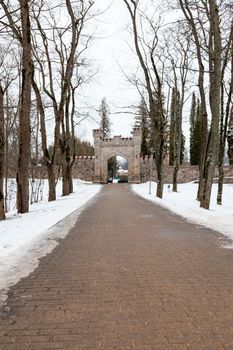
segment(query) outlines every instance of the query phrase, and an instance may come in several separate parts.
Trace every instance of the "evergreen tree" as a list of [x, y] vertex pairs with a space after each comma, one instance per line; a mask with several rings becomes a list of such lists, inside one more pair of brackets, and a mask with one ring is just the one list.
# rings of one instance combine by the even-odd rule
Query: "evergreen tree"
[[[180, 96], [179, 91], [175, 88], [173, 88], [172, 93], [171, 103], [170, 110], [170, 116], [169, 137], [169, 165], [172, 166], [174, 165], [174, 146], [175, 140], [174, 138], [177, 131], [180, 133], [181, 132], [183, 131], [179, 130], [178, 130], [178, 126], [177, 124], [181, 122], [179, 119], [178, 113], [180, 113], [180, 107], [181, 109], [180, 102]], [[177, 135], [177, 141], [180, 136], [181, 138], [180, 157], [180, 164], [178, 165], [181, 165], [184, 158], [185, 146], [185, 138], [182, 132], [181, 136]]]
[[140, 104], [138, 108], [138, 113], [135, 120], [135, 127], [140, 127], [142, 130], [142, 134], [141, 153], [143, 155], [150, 155], [150, 147], [149, 143], [150, 133], [150, 120], [146, 104], [144, 99], [142, 97]]
[[233, 165], [233, 108], [232, 106], [231, 111], [229, 123], [227, 138], [228, 146], [228, 152], [229, 164], [232, 165]]
[[[153, 150], [153, 155], [154, 155], [157, 168], [163, 167], [163, 163], [161, 161], [162, 158], [164, 160], [165, 156], [167, 153], [168, 141], [167, 118], [167, 112], [165, 108], [165, 97], [163, 93], [162, 96], [158, 96], [158, 92], [156, 89], [153, 93], [153, 98], [154, 110], [153, 117], [150, 118], [150, 126], [149, 145], [151, 150]], [[159, 123], [160, 127], [159, 128], [160, 132], [156, 132], [156, 123]], [[161, 169], [157, 172], [160, 173]]]
[[80, 156], [93, 156], [94, 154], [94, 148], [90, 143], [90, 142], [85, 141], [81, 141], [81, 140], [77, 138], [75, 141], [75, 155]]
[[182, 132], [181, 145], [181, 149], [180, 160], [180, 164], [182, 164], [184, 160], [185, 156], [185, 142], [186, 140], [184, 135]]
[[202, 129], [203, 127], [202, 114], [200, 101], [198, 99], [197, 104], [196, 113], [195, 117], [193, 133], [193, 140], [192, 151], [190, 152], [191, 160], [191, 165], [200, 165], [201, 155], [203, 142], [202, 137]]
[[190, 115], [190, 162], [193, 166], [194, 162], [194, 151], [195, 153], [194, 146], [194, 132], [196, 116], [196, 107], [197, 109], [196, 102], [196, 96], [194, 92], [192, 95], [192, 99]]
[[172, 91], [172, 95], [170, 111], [170, 121], [169, 144], [169, 164], [173, 166], [173, 183], [172, 190], [177, 192], [177, 180], [179, 168], [181, 164], [182, 150], [182, 111], [180, 91], [177, 87], [174, 87]]
[[170, 110], [170, 118], [169, 137], [169, 165], [172, 166], [173, 166], [174, 160], [174, 141], [175, 123], [175, 112], [176, 106], [175, 108], [176, 102], [176, 95], [175, 88], [173, 88], [172, 91], [171, 103]]
[[101, 104], [99, 110], [99, 114], [101, 119], [100, 122], [100, 127], [103, 131], [103, 134], [104, 138], [108, 138], [110, 136], [111, 128], [111, 123], [109, 118], [110, 110], [107, 104], [106, 99], [107, 98], [103, 98], [101, 102]]

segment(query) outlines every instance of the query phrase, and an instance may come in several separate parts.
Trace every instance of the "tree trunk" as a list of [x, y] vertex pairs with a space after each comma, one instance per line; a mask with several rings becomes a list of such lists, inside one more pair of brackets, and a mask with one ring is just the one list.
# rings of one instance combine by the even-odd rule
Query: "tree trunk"
[[63, 179], [62, 180], [62, 195], [65, 196], [69, 195], [70, 193], [70, 186], [69, 171], [67, 163], [63, 163], [62, 168]]
[[3, 97], [4, 93], [2, 88], [0, 85], [0, 220], [4, 220], [5, 218], [4, 199], [3, 189], [4, 169], [4, 143], [5, 145], [4, 138], [4, 116]]
[[[223, 61], [221, 84], [221, 123], [220, 132], [219, 163], [219, 176], [218, 185], [217, 204], [222, 205], [223, 181], [224, 183], [224, 159], [226, 146], [227, 134], [228, 125], [230, 114], [230, 108], [232, 100], [233, 86], [233, 25], [229, 36], [229, 52], [228, 49], [226, 51], [224, 62]], [[225, 115], [224, 112], [224, 99], [225, 95], [224, 92], [225, 88], [224, 83], [224, 78], [228, 60], [228, 55], [230, 50], [231, 64], [231, 76], [229, 88], [227, 102], [226, 101]]]
[[47, 137], [46, 130], [45, 117], [45, 113], [43, 103], [39, 89], [33, 76], [32, 78], [32, 85], [36, 96], [37, 102], [37, 107], [39, 112], [40, 120], [40, 128], [41, 134], [42, 148], [44, 160], [46, 164], [49, 188], [49, 194], [48, 201], [52, 201], [56, 200], [56, 183], [54, 167], [56, 151], [54, 148], [53, 152], [53, 156], [51, 158], [47, 147]]
[[48, 201], [52, 201], [56, 200], [56, 182], [54, 168], [52, 164], [48, 163], [47, 164], [47, 172], [48, 178], [49, 190], [49, 194]]
[[158, 176], [157, 185], [156, 196], [162, 199], [163, 195], [164, 181], [164, 169], [163, 162], [164, 161], [160, 162], [161, 161], [157, 162], [157, 178]]
[[232, 106], [231, 111], [230, 118], [228, 128], [227, 143], [228, 141], [228, 151], [229, 165], [233, 166], [233, 108]]
[[223, 169], [224, 164], [224, 160], [225, 148], [226, 139], [227, 119], [227, 115], [224, 121], [224, 89], [223, 78], [222, 76], [221, 91], [221, 118], [220, 127], [219, 148], [219, 158], [218, 169], [219, 175], [218, 184], [217, 203], [218, 205], [222, 205], [222, 194], [223, 190], [224, 174], [224, 167]]
[[29, 175], [30, 151], [30, 120], [31, 98], [31, 82], [32, 72], [31, 49], [30, 24], [28, 0], [21, 0], [20, 4], [22, 31], [22, 85], [20, 106], [19, 119], [19, 146], [18, 167], [16, 179], [17, 179], [17, 207], [19, 213], [24, 213], [29, 211], [29, 185], [28, 181]]
[[158, 179], [157, 184], [156, 196], [160, 198], [164, 197], [163, 196], [164, 180], [164, 137], [166, 136], [162, 134], [164, 133], [160, 133], [158, 136], [158, 146], [157, 144], [158, 149], [156, 157], [156, 161], [157, 175]]
[[70, 148], [68, 144], [67, 143], [66, 148], [63, 157], [62, 171], [63, 175], [63, 196], [66, 196], [70, 194], [70, 183], [72, 182], [71, 169], [71, 165]]
[[221, 81], [221, 38], [219, 26], [219, 22], [218, 7], [215, 0], [210, 0], [210, 28], [209, 49], [210, 81], [210, 90], [209, 95], [210, 107], [212, 118], [210, 130], [208, 137], [208, 141], [205, 155], [204, 170], [204, 182], [203, 191], [201, 194], [200, 202], [200, 206], [206, 209], [209, 209], [211, 194], [213, 180], [215, 168], [217, 162], [219, 141], [219, 133], [220, 111], [220, 103]]
[[175, 167], [177, 166], [173, 167], [173, 185], [172, 190], [173, 192], [177, 192], [177, 177], [179, 169], [179, 167]]
[[222, 198], [223, 188], [224, 176], [224, 172], [223, 163], [219, 165], [219, 173], [218, 188], [217, 199], [217, 203], [218, 205], [222, 205]]
[[72, 172], [71, 173], [69, 187], [69, 192], [72, 193], [73, 193], [73, 185]]
[[[10, 125], [9, 118], [6, 118], [6, 122], [4, 138], [5, 139], [4, 158], [4, 175], [5, 179], [4, 184], [4, 197], [5, 213], [9, 212], [8, 211], [8, 184], [9, 166], [9, 140], [8, 136], [10, 128], [9, 123]], [[6, 101], [7, 113], [9, 113], [9, 101], [8, 90], [6, 90]]]

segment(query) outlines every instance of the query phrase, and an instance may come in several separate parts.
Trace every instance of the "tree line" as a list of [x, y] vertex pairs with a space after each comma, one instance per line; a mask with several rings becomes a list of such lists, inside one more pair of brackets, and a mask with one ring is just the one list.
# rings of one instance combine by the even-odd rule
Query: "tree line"
[[[173, 191], [177, 191], [177, 176], [181, 162], [184, 140], [182, 130], [182, 124], [184, 117], [184, 109], [187, 101], [192, 95], [192, 105], [190, 115], [190, 163], [199, 165], [199, 184], [197, 196], [201, 207], [209, 209], [215, 166], [219, 168], [218, 204], [222, 204], [222, 195], [224, 172], [224, 159], [226, 151], [226, 144], [228, 140], [228, 152], [230, 163], [232, 165], [232, 145], [233, 111], [232, 107], [233, 69], [233, 44], [232, 5], [231, 1], [203, 0], [152, 1], [152, 6], [142, 0], [123, 0], [129, 15], [132, 41], [141, 71], [129, 79], [134, 84], [141, 96], [143, 103], [144, 114], [148, 116], [148, 120], [150, 127], [150, 145], [146, 152], [153, 152], [155, 159], [157, 174], [157, 196], [162, 198], [164, 183], [164, 169], [165, 159], [169, 149], [171, 162], [173, 166]], [[142, 119], [142, 124], [146, 121]]]
[[[192, 164], [198, 164], [200, 171], [198, 197], [201, 206], [208, 209], [209, 205], [215, 166], [219, 167], [219, 180], [218, 201], [221, 205], [224, 173], [224, 161], [227, 141], [230, 165], [233, 161], [233, 114], [232, 109], [233, 57], [232, 5], [230, 0], [221, 1], [213, 0], [198, 0], [194, 2], [190, 0], [153, 1], [137, 0], [121, 0], [129, 16], [129, 29], [137, 59], [141, 70], [130, 79], [139, 93], [141, 100], [140, 113], [145, 115], [145, 120], [141, 123], [149, 123], [149, 132], [144, 128], [143, 140], [150, 139], [149, 143], [144, 142], [145, 152], [154, 155], [158, 177], [157, 196], [162, 198], [164, 183], [164, 166], [166, 155], [170, 151], [170, 162], [173, 166], [173, 190], [177, 191], [177, 178], [183, 155], [184, 141], [182, 127], [186, 112], [187, 101], [192, 100], [190, 118], [190, 158]], [[10, 159], [17, 164], [16, 176], [17, 186], [17, 206], [19, 214], [29, 211], [29, 172], [31, 163], [37, 164], [42, 155], [44, 165], [46, 169], [49, 187], [49, 201], [56, 200], [56, 167], [59, 159], [62, 175], [63, 195], [67, 195], [73, 191], [72, 180], [72, 167], [75, 160], [76, 139], [75, 130], [79, 120], [87, 115], [80, 115], [77, 104], [80, 87], [90, 81], [93, 74], [87, 59], [86, 51], [93, 39], [94, 0], [57, 0], [52, 2], [47, 0], [0, 0], [0, 174], [0, 218], [5, 219], [3, 179], [7, 173]], [[104, 99], [100, 108], [103, 117], [109, 113]], [[106, 125], [106, 135], [110, 131]]]
[[3, 179], [9, 165], [9, 155], [12, 155], [17, 164], [16, 170], [17, 192], [17, 208], [19, 213], [26, 213], [29, 209], [29, 169], [32, 162], [37, 164], [42, 151], [43, 164], [46, 168], [49, 187], [49, 201], [56, 200], [56, 167], [59, 161], [62, 171], [63, 195], [67, 195], [73, 191], [72, 178], [72, 168], [78, 148], [93, 153], [93, 148], [78, 141], [75, 135], [75, 128], [79, 119], [85, 117], [79, 115], [76, 106], [76, 96], [80, 86], [88, 81], [92, 74], [88, 65], [85, 53], [92, 39], [92, 33], [88, 26], [88, 21], [93, 18], [93, 9], [94, 1], [89, 0], [85, 1], [58, 0], [54, 1], [22, 0], [16, 1], [0, 0], [0, 33], [1, 37], [0, 54], [0, 74], [1, 78], [0, 87], [0, 218], [5, 219], [3, 188]]

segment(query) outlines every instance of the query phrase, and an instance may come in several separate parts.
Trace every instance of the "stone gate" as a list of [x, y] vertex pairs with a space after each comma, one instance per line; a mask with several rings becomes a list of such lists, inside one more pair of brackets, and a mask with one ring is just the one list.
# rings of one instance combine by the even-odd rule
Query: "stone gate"
[[127, 159], [128, 163], [128, 183], [140, 183], [140, 160], [141, 142], [142, 134], [140, 128], [135, 128], [132, 133], [133, 137], [128, 138], [124, 138], [120, 136], [115, 136], [112, 138], [103, 138], [103, 131], [99, 129], [93, 131], [95, 153], [94, 176], [94, 183], [107, 183], [108, 179], [108, 160], [112, 157], [117, 156], [121, 156]]

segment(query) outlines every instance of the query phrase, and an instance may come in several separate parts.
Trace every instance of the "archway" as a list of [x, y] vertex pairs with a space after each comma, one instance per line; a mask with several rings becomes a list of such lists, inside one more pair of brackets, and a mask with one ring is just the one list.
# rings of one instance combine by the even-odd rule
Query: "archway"
[[108, 163], [107, 167], [108, 169], [108, 182], [113, 183], [128, 183], [128, 162], [127, 158], [122, 156], [116, 155], [117, 156], [113, 156], [108, 159]]
[[[108, 183], [108, 161], [111, 157], [120, 156], [128, 160], [128, 183], [140, 183], [140, 161], [141, 139], [141, 129], [136, 127], [133, 131], [133, 137], [128, 138], [124, 138], [120, 136], [115, 136], [112, 138], [103, 138], [103, 130], [93, 130], [94, 142], [95, 149], [94, 182], [97, 183]], [[121, 172], [123, 177], [123, 169]]]

